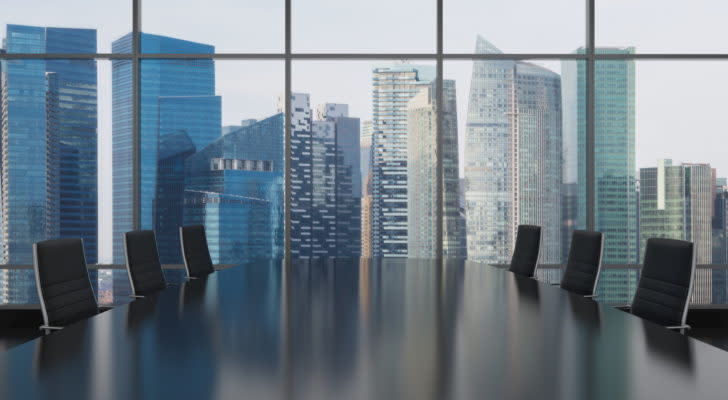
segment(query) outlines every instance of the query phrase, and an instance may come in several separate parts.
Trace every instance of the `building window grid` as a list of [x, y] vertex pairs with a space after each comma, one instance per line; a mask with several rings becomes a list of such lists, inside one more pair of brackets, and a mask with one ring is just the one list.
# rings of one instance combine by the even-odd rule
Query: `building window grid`
[[[142, 60], [153, 59], [164, 59], [249, 60], [282, 60], [286, 63], [285, 84], [286, 99], [291, 99], [291, 61], [296, 60], [317, 60], [326, 61], [349, 60], [435, 60], [437, 64], [436, 78], [438, 91], [442, 91], [443, 70], [442, 65], [444, 61], [465, 60], [582, 60], [586, 62], [587, 120], [587, 142], [588, 175], [593, 177], [594, 161], [594, 97], [595, 65], [596, 61], [613, 60], [728, 60], [728, 53], [657, 53], [639, 54], [631, 53], [607, 54], [595, 52], [595, 0], [586, 0], [586, 32], [585, 51], [577, 53], [502, 53], [495, 54], [445, 53], [443, 46], [443, 8], [446, 0], [434, 0], [437, 11], [437, 22], [436, 53], [305, 53], [292, 51], [291, 16], [291, 2], [300, 0], [285, 0], [284, 26], [285, 34], [285, 47], [283, 52], [271, 53], [230, 53], [196, 54], [142, 53], [140, 44], [141, 22], [141, 0], [129, 0], [132, 4], [132, 30], [133, 44], [131, 53], [56, 53], [52, 54], [38, 53], [0, 53], [0, 60], [17, 59], [85, 59], [106, 60], [121, 59], [132, 60], [134, 66], [132, 75], [133, 111], [135, 130], [135, 160], [138, 160], [139, 144], [139, 66]], [[594, 229], [594, 203], [595, 189], [593, 179], [587, 179], [587, 229]], [[286, 116], [285, 132], [288, 138], [285, 151], [285, 164], [290, 166], [290, 122]], [[291, 188], [290, 168], [285, 168], [285, 186], [287, 191]], [[140, 217], [137, 205], [132, 217], [135, 227], [139, 227]], [[286, 203], [285, 224], [290, 226], [290, 205]], [[286, 233], [286, 257], [290, 255], [290, 234]], [[442, 217], [442, 198], [437, 198], [438, 217]], [[438, 117], [442, 116], [442, 104], [439, 100], [435, 106]], [[135, 188], [139, 187], [140, 176], [135, 172], [134, 176]], [[632, 268], [636, 265], [611, 265], [615, 268]], [[438, 148], [442, 145], [441, 129], [438, 129]], [[438, 169], [442, 171], [442, 161], [438, 158]], [[438, 237], [442, 238], [441, 225], [439, 223]], [[548, 269], [559, 265], [543, 265]], [[443, 245], [440, 240], [439, 255]]]

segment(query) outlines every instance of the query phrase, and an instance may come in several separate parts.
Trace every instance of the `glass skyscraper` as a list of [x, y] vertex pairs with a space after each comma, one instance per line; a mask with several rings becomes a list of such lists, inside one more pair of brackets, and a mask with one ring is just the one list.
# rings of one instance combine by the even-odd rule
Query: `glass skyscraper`
[[263, 120], [236, 128], [202, 149], [185, 161], [185, 179], [184, 224], [200, 224], [205, 226], [210, 253], [214, 263], [231, 263], [254, 259], [283, 257], [284, 212], [283, 192], [284, 166], [283, 147], [284, 127], [283, 114], [277, 114]]
[[314, 257], [340, 257], [344, 258], [359, 257], [361, 253], [361, 199], [362, 195], [360, 178], [360, 118], [349, 117], [348, 105], [344, 104], [324, 103], [316, 107], [316, 118], [313, 122], [312, 141], [313, 167], [312, 171], [313, 187], [313, 222], [312, 243]]
[[[604, 234], [603, 264], [634, 264], [638, 262], [638, 223], [635, 151], [635, 65], [633, 60], [600, 60], [595, 63], [595, 93], [594, 118], [595, 152], [594, 177], [595, 193], [594, 204], [595, 224], [594, 229]], [[572, 82], [571, 86], [577, 87], [577, 107], [566, 108], [567, 115], [565, 120], [576, 121], [577, 131], [576, 139], [577, 157], [577, 228], [586, 228], [586, 170], [586, 86], [581, 82], [586, 82], [586, 63], [577, 63], [575, 67], [562, 70], [562, 77], [565, 82]], [[638, 270], [633, 269], [603, 270], [599, 285], [598, 292], [601, 300], [616, 303], [629, 303], [636, 286]], [[621, 48], [595, 48], [597, 54], [634, 54], [634, 47]], [[583, 53], [584, 49], [578, 49], [576, 53]]]
[[[660, 237], [690, 241], [694, 243], [697, 264], [712, 264], [712, 222], [714, 185], [712, 170], [709, 164], [694, 164], [672, 165], [671, 160], [658, 160], [657, 167], [640, 168], [640, 204], [639, 211], [640, 233], [640, 262], [643, 262], [646, 243], [648, 238]], [[711, 270], [696, 270], [693, 291], [693, 302], [710, 304], [712, 295]]]
[[406, 256], [408, 240], [407, 209], [407, 107], [410, 99], [434, 80], [436, 75], [434, 66], [397, 65], [374, 67], [373, 74], [372, 167], [371, 239], [372, 257]]
[[[214, 61], [209, 59], [171, 60], [144, 60], [140, 67], [140, 194], [140, 229], [155, 229], [158, 239], [160, 258], [163, 263], [181, 263], [178, 228], [184, 216], [182, 181], [180, 165], [185, 155], [199, 150], [221, 137], [221, 98], [215, 95], [215, 80]], [[112, 60], [112, 94], [114, 217], [114, 263], [124, 262], [121, 235], [133, 228], [132, 100], [131, 82], [132, 60]], [[173, 38], [148, 34], [141, 34], [141, 51], [168, 53], [214, 53], [214, 46]], [[130, 33], [112, 43], [112, 53], [130, 53], [132, 48]], [[158, 153], [164, 149], [163, 159]]]
[[[312, 170], [313, 159], [312, 152], [312, 111], [310, 105], [310, 95], [302, 93], [291, 93], [291, 143], [290, 154], [291, 158], [290, 185], [291, 209], [290, 213], [291, 233], [290, 251], [293, 258], [305, 258], [312, 257], [312, 199], [313, 193]], [[285, 97], [281, 95], [278, 99], [278, 112], [285, 112]]]
[[[409, 101], [407, 126], [408, 132], [407, 166], [408, 204], [408, 258], [436, 258], [437, 238], [437, 198], [436, 194], [437, 176], [437, 139], [436, 84], [432, 83], [424, 88]], [[459, 201], [458, 139], [455, 81], [444, 79], [443, 84], [442, 158], [443, 157], [443, 225], [442, 236], [443, 256], [451, 258], [465, 258], [464, 220], [460, 214]]]
[[[296, 258], [323, 257], [358, 257], [361, 251], [361, 195], [359, 147], [360, 118], [348, 117], [348, 105], [327, 103], [319, 106], [316, 111], [317, 119], [313, 121], [313, 111], [310, 105], [310, 95], [303, 93], [293, 93], [291, 100], [291, 119], [292, 123], [291, 158], [291, 255]], [[278, 97], [279, 111], [283, 112], [285, 106], [283, 97]]]
[[[84, 239], [86, 256], [89, 263], [97, 262], [98, 241], [97, 190], [97, 68], [95, 60], [27, 59], [25, 60], [2, 60], [2, 166], [2, 264], [32, 264], [32, 244], [38, 241], [61, 237], [80, 237]], [[51, 28], [15, 25], [7, 25], [5, 44], [7, 53], [96, 53], [96, 29]]]
[[[475, 60], [473, 68], [466, 127], [465, 160], [465, 193], [467, 224], [467, 254], [469, 258], [492, 263], [504, 263], [510, 260], [518, 224], [532, 224], [542, 226], [541, 263], [559, 263], [561, 258], [562, 111], [561, 106], [561, 84], [559, 75], [545, 68], [526, 62], [506, 60]], [[476, 42], [476, 54], [501, 53], [496, 47], [479, 36]]]

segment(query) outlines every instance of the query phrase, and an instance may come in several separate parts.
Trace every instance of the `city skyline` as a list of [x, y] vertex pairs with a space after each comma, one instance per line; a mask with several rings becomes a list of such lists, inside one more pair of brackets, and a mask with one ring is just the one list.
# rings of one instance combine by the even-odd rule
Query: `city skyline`
[[[248, 117], [247, 113], [241, 111], [238, 121], [244, 117]], [[215, 96], [220, 97], [221, 97], [217, 92], [219, 91], [215, 87], [214, 92], [213, 92]], [[711, 160], [686, 160], [682, 159], [682, 161], [713, 161]], [[265, 116], [260, 116], [261, 120]], [[458, 107], [462, 106], [459, 102]], [[680, 159], [679, 157], [675, 157], [673, 158]], [[100, 158], [103, 158], [103, 155], [101, 155]], [[225, 125], [223, 122], [221, 125]], [[101, 180], [101, 178], [98, 179]], [[408, 64], [403, 64], [406, 65]]]

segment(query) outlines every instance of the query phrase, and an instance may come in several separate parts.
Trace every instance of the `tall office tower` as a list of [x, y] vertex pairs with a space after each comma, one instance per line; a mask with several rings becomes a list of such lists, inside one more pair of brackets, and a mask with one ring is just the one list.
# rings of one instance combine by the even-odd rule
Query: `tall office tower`
[[371, 187], [372, 185], [372, 173], [371, 169], [365, 180], [361, 204], [361, 257], [370, 258], [372, 257], [371, 235], [371, 225], [372, 197]]
[[[697, 264], [712, 264], [712, 215], [714, 186], [710, 164], [685, 164], [673, 167], [671, 160], [659, 160], [656, 167], [640, 168], [640, 261], [643, 261], [645, 247], [648, 238], [661, 237], [691, 241], [694, 245]], [[711, 270], [697, 270], [695, 276], [693, 291], [693, 301], [701, 303], [710, 303], [712, 291]]]
[[418, 66], [402, 64], [373, 68], [372, 174], [372, 197], [371, 230], [372, 252], [373, 257], [403, 256], [407, 255], [407, 124], [407, 108], [409, 100], [435, 79], [435, 68], [428, 66]]
[[[594, 80], [595, 94], [594, 120], [595, 148], [594, 183], [595, 191], [594, 205], [595, 229], [604, 234], [603, 264], [633, 264], [638, 262], [638, 225], [635, 152], [635, 65], [633, 60], [601, 60], [596, 63]], [[586, 185], [587, 178], [586, 151], [586, 62], [573, 62], [562, 63], [562, 83], [576, 98], [575, 104], [565, 108], [565, 128], [576, 126], [576, 179], [571, 178], [577, 185], [577, 228], [586, 228]], [[607, 302], [624, 303], [630, 302], [636, 287], [638, 271], [634, 269], [603, 270], [598, 291], [599, 296]], [[634, 47], [621, 48], [596, 48], [597, 54], [634, 54]], [[567, 172], [571, 175], [574, 151], [567, 153]], [[575, 51], [581, 54], [585, 51], [581, 48]], [[573, 134], [568, 136], [573, 142]]]
[[361, 242], [362, 244], [361, 257], [371, 257], [371, 182], [367, 183], [367, 179], [371, 179], [372, 137], [373, 128], [372, 121], [364, 121], [362, 124], [360, 138], [360, 170], [362, 191], [361, 210]]
[[[184, 185], [183, 159], [221, 137], [221, 98], [215, 95], [214, 60], [145, 60], [141, 63], [140, 124], [140, 229], [155, 229], [162, 263], [181, 263], [178, 228], [183, 222]], [[112, 60], [113, 191], [114, 233], [114, 263], [123, 262], [122, 233], [133, 229], [134, 190], [133, 185], [133, 170], [132, 64], [131, 60]], [[163, 53], [214, 53], [214, 46], [173, 38], [148, 34], [141, 34], [141, 47]], [[112, 43], [112, 53], [130, 53], [133, 46], [130, 33]]]
[[283, 147], [284, 128], [283, 114], [277, 114], [266, 119], [234, 129], [185, 160], [185, 191], [184, 224], [200, 224], [205, 226], [209, 249], [214, 263], [231, 263], [245, 260], [282, 257], [284, 244], [283, 181], [284, 166]]
[[[715, 191], [713, 207], [712, 232], [712, 264], [728, 264], [728, 182], [726, 178], [716, 178]], [[716, 268], [712, 270], [712, 300], [713, 304], [725, 304], [728, 299], [728, 270]]]
[[[290, 221], [291, 225], [291, 241], [290, 245], [291, 255], [295, 258], [305, 258], [312, 257], [312, 249], [311, 245], [312, 227], [311, 211], [312, 201], [312, 124], [312, 111], [310, 105], [310, 95], [301, 93], [291, 93], [291, 147], [290, 151], [291, 161], [291, 191], [290, 195], [291, 201]], [[278, 112], [286, 112], [284, 94], [278, 97]]]
[[[543, 238], [540, 262], [545, 263], [558, 263], [561, 258], [562, 111], [561, 106], [561, 84], [559, 75], [545, 68], [525, 62], [505, 60], [474, 61], [466, 127], [465, 160], [466, 198], [468, 258], [503, 264], [511, 257], [518, 224], [541, 225]], [[479, 36], [476, 43], [476, 53], [501, 53], [496, 47]]]
[[[437, 240], [437, 156], [437, 89], [434, 83], [424, 88], [410, 100], [408, 107], [407, 132], [407, 168], [408, 256], [412, 258], [436, 258]], [[443, 199], [442, 244], [444, 257], [455, 258], [464, 258], [462, 228], [465, 222], [459, 212], [459, 185], [456, 95], [455, 82], [451, 80], [443, 80], [442, 139], [443, 185], [442, 192]]]
[[717, 178], [716, 181], [713, 205], [713, 214], [712, 223], [713, 239], [712, 262], [715, 264], [728, 264], [728, 258], [728, 231], [728, 184], [726, 178]]
[[365, 183], [371, 169], [372, 143], [372, 121], [364, 121], [361, 123], [360, 146], [360, 170], [362, 193], [364, 190]]
[[312, 244], [314, 257], [359, 257], [361, 253], [361, 210], [360, 139], [360, 119], [348, 116], [348, 105], [328, 103], [317, 106], [316, 119], [313, 123], [312, 136], [313, 172], [313, 195], [312, 199], [313, 221]]
[[[86, 256], [89, 263], [97, 262], [97, 201], [97, 69], [95, 60], [3, 60], [0, 66], [2, 73], [2, 100], [0, 104], [2, 119], [2, 229], [2, 263], [15, 264], [32, 264], [32, 244], [42, 240], [61, 237], [80, 237], [84, 239]], [[4, 51], [8, 53], [96, 53], [96, 31], [92, 29], [51, 28], [15, 25], [8, 25]]]

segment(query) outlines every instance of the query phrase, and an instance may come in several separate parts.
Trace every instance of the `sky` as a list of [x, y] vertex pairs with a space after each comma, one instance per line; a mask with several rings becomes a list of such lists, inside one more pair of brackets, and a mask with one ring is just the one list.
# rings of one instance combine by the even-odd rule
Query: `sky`
[[[708, 162], [718, 169], [718, 176], [728, 176], [728, 160], [722, 148], [728, 105], [728, 61], [649, 61], [637, 61], [636, 94], [637, 167], [655, 166], [657, 158], [671, 158], [676, 162]], [[292, 44], [294, 52], [332, 52], [424, 53], [436, 51], [436, 2], [416, 0], [369, 0], [292, 0]], [[444, 0], [444, 52], [464, 53], [473, 52], [478, 33], [505, 52], [569, 54], [585, 43], [585, 0]], [[728, 3], [721, 0], [596, 0], [596, 46], [634, 46], [640, 53], [728, 53], [728, 26], [723, 22], [728, 12]], [[284, 0], [209, 0], [201, 8], [199, 0], [143, 0], [142, 31], [215, 45], [217, 52], [283, 52], [284, 43]], [[5, 24], [17, 24], [98, 29], [98, 52], [110, 52], [110, 43], [131, 30], [131, 1], [55, 0], [0, 0], [0, 36], [4, 37]], [[223, 100], [223, 125], [231, 125], [247, 118], [263, 118], [276, 112], [276, 98], [284, 89], [284, 65], [282, 61], [225, 61], [216, 61], [216, 90]], [[316, 61], [294, 61], [292, 68], [292, 90], [311, 94], [312, 106], [326, 101], [350, 104], [350, 115], [371, 120], [371, 67], [383, 61]], [[111, 260], [111, 80], [110, 61], [99, 60], [99, 171], [100, 261]], [[444, 78], [456, 80], [459, 134], [463, 138], [472, 61], [445, 61]], [[535, 62], [560, 73], [560, 62]]]

